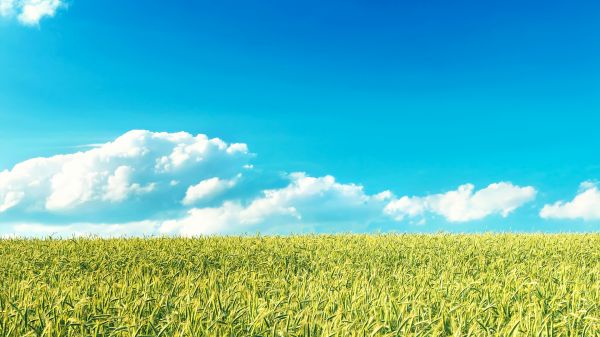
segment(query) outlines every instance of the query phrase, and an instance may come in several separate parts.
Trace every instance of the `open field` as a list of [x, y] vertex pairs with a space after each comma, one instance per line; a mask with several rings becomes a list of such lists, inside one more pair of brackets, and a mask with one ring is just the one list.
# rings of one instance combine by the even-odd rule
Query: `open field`
[[564, 235], [363, 235], [174, 239], [140, 239], [0, 240], [0, 336], [600, 336], [600, 234]]

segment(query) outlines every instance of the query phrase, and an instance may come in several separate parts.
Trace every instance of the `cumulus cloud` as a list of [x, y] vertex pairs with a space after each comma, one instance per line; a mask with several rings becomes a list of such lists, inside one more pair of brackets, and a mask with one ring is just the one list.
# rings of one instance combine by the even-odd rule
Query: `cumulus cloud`
[[133, 130], [109, 142], [73, 153], [31, 159], [17, 164], [11, 169], [0, 172], [0, 235], [44, 236], [49, 235], [65, 236], [84, 235], [116, 236], [131, 235], [193, 235], [241, 233], [279, 233], [367, 231], [383, 227], [392, 228], [405, 219], [424, 221], [426, 213], [440, 214], [450, 222], [477, 220], [493, 214], [505, 216], [536, 196], [534, 187], [520, 187], [504, 182], [493, 184], [476, 192], [471, 184], [460, 186], [457, 190], [429, 196], [396, 198], [391, 190], [369, 195], [361, 185], [340, 182], [330, 175], [314, 177], [304, 173], [274, 173], [255, 168], [250, 161], [254, 156], [244, 143], [228, 143], [218, 138], [210, 138], [202, 134], [194, 135], [184, 132], [173, 133]]
[[258, 229], [275, 232], [291, 232], [324, 231], [341, 228], [348, 230], [364, 228], [381, 218], [384, 204], [380, 195], [368, 196], [360, 185], [338, 183], [333, 176], [311, 177], [303, 173], [294, 173], [289, 175], [290, 183], [284, 188], [264, 190], [261, 196], [244, 205], [239, 202], [226, 202], [219, 207], [205, 208], [194, 208], [189, 211], [187, 216], [180, 219], [164, 222], [159, 229], [160, 233], [169, 234], [192, 235], [234, 232], [246, 232]]
[[423, 217], [427, 213], [432, 213], [443, 216], [448, 222], [463, 222], [481, 219], [493, 214], [499, 214], [505, 217], [525, 203], [534, 199], [537, 191], [531, 186], [521, 187], [505, 182], [491, 184], [483, 189], [476, 191], [472, 183], [459, 186], [457, 190], [421, 197], [411, 197], [405, 196], [399, 199], [391, 201], [385, 208], [385, 212], [399, 221], [409, 218]]
[[185, 205], [193, 205], [199, 201], [215, 197], [225, 191], [234, 187], [241, 178], [241, 174], [239, 174], [233, 179], [222, 179], [218, 177], [213, 177], [209, 179], [202, 180], [200, 183], [191, 186], [187, 188], [186, 194], [182, 202]]
[[559, 201], [552, 204], [546, 204], [540, 212], [540, 216], [545, 219], [572, 219], [595, 220], [600, 219], [600, 192], [598, 189], [597, 185], [591, 182], [585, 182], [581, 184], [579, 193], [575, 196], [573, 200], [567, 202], [563, 201]]
[[333, 176], [312, 177], [302, 173], [287, 174], [288, 184], [281, 188], [263, 190], [259, 197], [246, 200], [227, 200], [215, 207], [193, 207], [183, 216], [168, 220], [152, 220], [128, 222], [119, 224], [109, 223], [77, 223], [65, 225], [49, 225], [37, 223], [20, 223], [11, 225], [11, 236], [56, 236], [65, 237], [86, 235], [113, 236], [142, 235], [174, 235], [191, 236], [215, 234], [246, 233], [257, 231], [264, 233], [291, 233], [345, 230], [364, 230], [371, 224], [385, 220], [382, 211], [389, 194], [367, 195], [359, 185], [338, 183]]
[[134, 130], [120, 136], [116, 140], [82, 152], [45, 158], [34, 158], [15, 165], [13, 169], [0, 172], [0, 213], [10, 213], [23, 217], [31, 213], [47, 213], [67, 215], [77, 214], [92, 209], [100, 218], [102, 212], [131, 207], [135, 203], [157, 203], [145, 211], [144, 217], [151, 216], [153, 211], [175, 208], [184, 197], [186, 188], [194, 182], [208, 178], [227, 179], [238, 176], [252, 156], [244, 144], [228, 144], [217, 138], [210, 139], [202, 134], [194, 136], [188, 133], [157, 133], [141, 130]]
[[0, 0], [0, 16], [7, 17], [15, 17], [23, 24], [33, 26], [38, 25], [40, 20], [45, 17], [53, 17], [59, 8], [65, 6], [64, 2], [60, 0]]

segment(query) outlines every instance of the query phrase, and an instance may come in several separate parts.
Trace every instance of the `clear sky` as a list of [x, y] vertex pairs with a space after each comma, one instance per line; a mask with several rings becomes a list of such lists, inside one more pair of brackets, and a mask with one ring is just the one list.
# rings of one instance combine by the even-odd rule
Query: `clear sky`
[[[6, 170], [0, 177], [0, 234], [46, 234], [50, 232], [104, 232], [103, 226], [122, 226], [124, 233], [165, 233], [186, 234], [255, 231], [271, 232], [396, 230], [401, 231], [598, 231], [600, 227], [600, 193], [595, 185], [600, 176], [600, 2], [594, 1], [283, 1], [165, 1], [0, 0], [0, 171]], [[122, 155], [99, 145], [112, 141], [132, 130], [189, 133], [191, 138], [132, 132], [120, 146], [149, 149], [152, 155], [142, 160], [154, 163], [185, 145], [194, 147], [199, 133], [231, 143], [247, 143], [247, 151], [229, 151], [216, 145], [218, 154], [194, 153], [210, 164], [169, 175], [174, 191], [159, 172], [138, 168], [140, 158], [122, 161]], [[60, 159], [48, 159], [34, 167], [17, 170], [12, 166], [32, 158], [94, 150], [98, 152]], [[110, 176], [122, 182], [119, 196], [111, 193]], [[194, 186], [199, 194], [193, 202], [182, 202]], [[278, 209], [258, 212], [254, 207], [262, 202]], [[143, 212], [157, 203], [163, 205], [158, 213]], [[178, 202], [165, 203], [165, 195], [178, 195]], [[227, 215], [215, 221], [209, 211]], [[304, 183], [317, 190], [305, 195]], [[77, 175], [64, 167], [78, 166]], [[364, 189], [349, 192], [354, 183]], [[169, 220], [175, 230], [163, 229]], [[275, 197], [266, 196], [264, 190], [274, 191]], [[61, 185], [61, 171], [68, 181]], [[334, 214], [338, 225], [326, 216]], [[322, 177], [335, 176], [335, 183]], [[376, 195], [387, 190], [390, 196]]]

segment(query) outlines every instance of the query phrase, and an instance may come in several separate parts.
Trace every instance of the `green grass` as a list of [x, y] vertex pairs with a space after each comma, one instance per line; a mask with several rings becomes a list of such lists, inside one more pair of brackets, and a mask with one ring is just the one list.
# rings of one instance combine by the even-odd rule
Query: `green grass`
[[363, 235], [174, 239], [146, 239], [0, 240], [0, 336], [564, 336], [600, 336], [600, 234], [564, 235], [441, 235]]

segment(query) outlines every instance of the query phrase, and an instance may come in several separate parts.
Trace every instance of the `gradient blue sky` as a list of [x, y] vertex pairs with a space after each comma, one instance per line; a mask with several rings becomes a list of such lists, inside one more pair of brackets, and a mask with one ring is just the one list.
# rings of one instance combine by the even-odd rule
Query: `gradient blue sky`
[[77, 145], [107, 142], [132, 129], [202, 133], [231, 142], [245, 142], [256, 155], [252, 163], [263, 170], [278, 172], [302, 171], [313, 176], [334, 175], [339, 182], [362, 184], [369, 195], [389, 189], [399, 196], [446, 192], [468, 182], [481, 189], [494, 182], [507, 181], [520, 186], [534, 186], [538, 196], [506, 218], [491, 217], [458, 225], [435, 219], [416, 230], [523, 230], [548, 231], [599, 230], [600, 220], [542, 219], [537, 215], [544, 204], [573, 199], [582, 182], [600, 180], [600, 1], [416, 1], [209, 1], [141, 2], [71, 0], [53, 16], [42, 18], [38, 25], [26, 26], [13, 17], [0, 17], [0, 171], [29, 158], [78, 151]]

